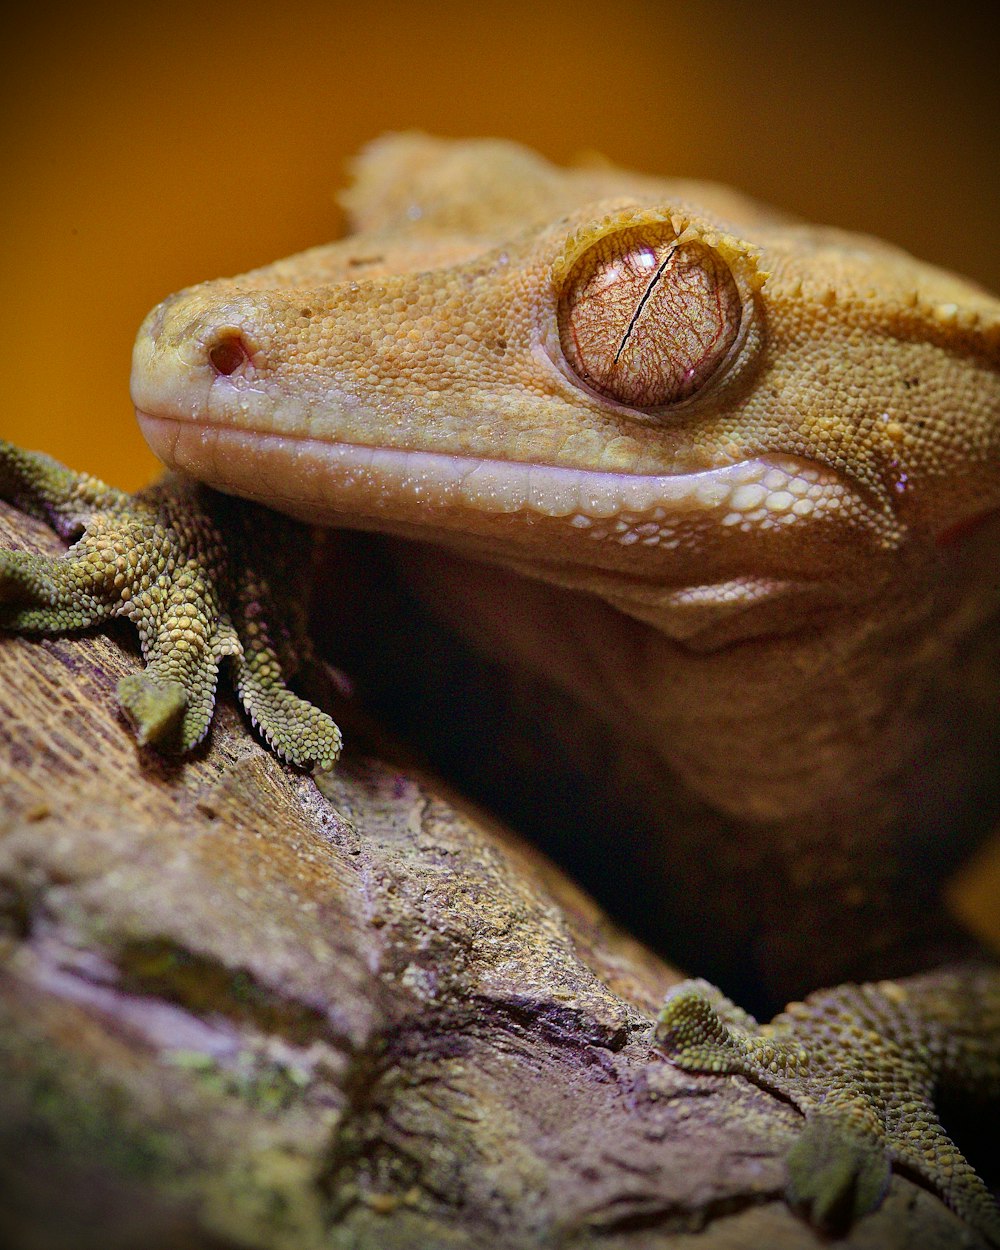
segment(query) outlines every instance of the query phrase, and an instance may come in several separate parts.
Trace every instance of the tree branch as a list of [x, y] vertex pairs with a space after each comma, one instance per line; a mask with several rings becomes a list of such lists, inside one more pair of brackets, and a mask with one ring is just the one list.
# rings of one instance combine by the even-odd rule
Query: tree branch
[[[611, 926], [594, 905], [533, 850], [421, 777], [351, 753], [323, 787], [283, 766], [260, 745], [226, 696], [207, 746], [181, 763], [140, 752], [116, 707], [116, 680], [139, 665], [134, 641], [124, 629], [71, 639], [0, 639], [0, 1239], [14, 1248], [235, 1247], [355, 1248], [690, 1247], [819, 1247], [825, 1243], [783, 1204], [783, 1156], [802, 1124], [796, 1111], [745, 1081], [679, 1073], [650, 1048], [650, 1025], [660, 998], [679, 975]], [[944, 1248], [969, 1235], [934, 1197], [896, 1176], [886, 1203], [841, 1245]], [[60, 543], [39, 524], [2, 507], [0, 544], [56, 552]]]

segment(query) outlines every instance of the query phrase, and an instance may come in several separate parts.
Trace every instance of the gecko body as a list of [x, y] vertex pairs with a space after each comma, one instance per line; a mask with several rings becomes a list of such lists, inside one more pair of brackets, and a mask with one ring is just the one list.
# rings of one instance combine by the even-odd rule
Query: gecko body
[[[572, 776], [601, 779], [577, 839], [608, 839], [594, 857], [662, 914], [656, 938], [695, 957], [727, 988], [772, 1004], [843, 977], [901, 977], [968, 952], [938, 901], [940, 878], [1000, 817], [997, 546], [1000, 526], [1000, 303], [990, 295], [874, 239], [792, 221], [723, 187], [645, 177], [603, 166], [559, 171], [517, 146], [396, 136], [372, 146], [357, 165], [346, 238], [239, 277], [198, 284], [151, 311], [136, 340], [131, 389], [145, 437], [166, 465], [200, 482], [308, 522], [380, 534], [401, 590], [516, 693], [529, 736], [539, 689], [558, 704], [557, 749]], [[688, 990], [667, 1006], [657, 1036], [677, 1063], [765, 1077], [803, 1108], [810, 1126], [791, 1172], [797, 1203], [832, 1225], [845, 1189], [817, 1159], [856, 1156], [825, 1143], [857, 1141], [857, 1210], [877, 1202], [887, 1157], [923, 1175], [984, 1229], [997, 1227], [983, 1184], [912, 1118], [940, 1079], [1000, 1089], [997, 975], [976, 966], [895, 988], [829, 994], [763, 1030], [714, 991]], [[229, 656], [244, 701], [277, 749], [293, 760], [330, 765], [340, 746], [335, 726], [282, 686], [281, 646], [261, 626], [251, 530], [223, 593], [206, 606], [197, 575], [179, 591], [155, 542], [144, 560], [120, 556], [118, 575], [142, 594], [108, 590], [109, 611], [138, 620], [150, 668], [122, 697], [147, 740], [171, 734], [188, 746], [208, 730], [217, 664]], [[97, 514], [115, 524], [135, 505], [6, 452], [7, 492], [25, 503], [40, 493], [67, 534]], [[147, 493], [144, 517], [187, 551], [195, 502]], [[901, 1038], [840, 1064], [851, 1045], [845, 1002], [875, 1037]], [[12, 620], [19, 627], [62, 628], [77, 623], [68, 604]], [[197, 563], [218, 581], [214, 533], [229, 505], [214, 505]], [[543, 768], [526, 804], [542, 824], [558, 822]], [[8, 599], [38, 597], [40, 579], [21, 565]], [[948, 1028], [964, 1011], [974, 1020], [957, 1063]], [[488, 774], [496, 749], [473, 749], [469, 775]], [[108, 579], [96, 556], [77, 578]], [[944, 1059], [906, 1067], [911, 1049]]]

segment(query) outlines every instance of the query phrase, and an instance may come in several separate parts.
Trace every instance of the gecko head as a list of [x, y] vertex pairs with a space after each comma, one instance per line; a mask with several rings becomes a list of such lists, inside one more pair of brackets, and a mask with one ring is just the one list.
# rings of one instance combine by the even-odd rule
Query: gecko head
[[889, 577], [901, 551], [932, 550], [1000, 508], [1000, 303], [974, 287], [873, 239], [787, 223], [739, 200], [733, 221], [678, 199], [638, 194], [625, 174], [567, 174], [548, 209], [526, 224], [478, 217], [470, 234], [409, 205], [377, 228], [234, 280], [205, 283], [169, 298], [149, 315], [136, 342], [132, 386], [140, 421], [153, 450], [172, 468], [305, 519], [424, 537], [567, 585], [580, 586], [682, 638], [724, 618], [751, 631], [801, 619], [793, 607], [861, 597]]

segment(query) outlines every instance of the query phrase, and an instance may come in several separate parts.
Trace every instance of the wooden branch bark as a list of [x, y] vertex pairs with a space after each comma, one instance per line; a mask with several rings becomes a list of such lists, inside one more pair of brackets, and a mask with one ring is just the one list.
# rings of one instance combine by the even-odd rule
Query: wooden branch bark
[[[0, 639], [0, 1242], [24, 1250], [133, 1247], [456, 1248], [807, 1248], [827, 1244], [784, 1206], [782, 1156], [802, 1122], [791, 1108], [743, 1080], [684, 1075], [650, 1048], [650, 1024], [660, 997], [679, 975], [609, 925], [593, 904], [530, 848], [419, 776], [350, 754], [324, 790], [279, 764], [253, 736], [226, 696], [208, 746], [181, 764], [140, 752], [116, 708], [115, 682], [139, 661], [126, 628], [111, 635], [40, 641]], [[974, 1240], [933, 1196], [896, 1176], [886, 1202], [841, 1244], [857, 1248], [974, 1246]], [[55, 552], [60, 544], [42, 527], [4, 508], [0, 544]]]

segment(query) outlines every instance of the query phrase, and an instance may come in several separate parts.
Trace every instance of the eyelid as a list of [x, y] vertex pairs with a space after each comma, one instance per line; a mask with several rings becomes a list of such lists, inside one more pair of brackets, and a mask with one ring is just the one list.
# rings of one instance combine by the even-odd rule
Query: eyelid
[[748, 293], [757, 292], [769, 276], [759, 267], [760, 251], [755, 245], [728, 232], [725, 227], [689, 211], [667, 205], [649, 207], [633, 205], [612, 209], [602, 216], [583, 221], [565, 240], [551, 267], [551, 285], [557, 295], [576, 262], [603, 237], [635, 228], [669, 226], [679, 243], [699, 241], [717, 252], [733, 271], [739, 282], [746, 285]]

